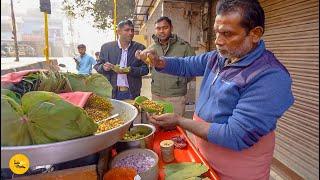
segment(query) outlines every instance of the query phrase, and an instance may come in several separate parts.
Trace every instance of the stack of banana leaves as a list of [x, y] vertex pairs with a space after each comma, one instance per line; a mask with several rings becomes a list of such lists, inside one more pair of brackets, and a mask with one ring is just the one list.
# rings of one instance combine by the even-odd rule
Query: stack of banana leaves
[[[68, 140], [78, 138], [95, 134], [101, 126], [95, 122], [109, 115], [112, 108], [112, 105], [109, 99], [111, 97], [112, 87], [108, 80], [103, 76], [99, 74], [95, 74], [88, 76], [79, 75], [70, 73], [65, 73], [54, 71], [41, 71], [30, 73], [24, 76], [19, 83], [11, 84], [6, 86], [2, 86], [1, 91], [1, 146], [19, 146], [50, 143]], [[92, 92], [92, 96], [88, 98], [87, 103], [83, 108], [75, 105], [68, 102], [57, 94], [67, 92], [75, 92], [73, 91]]]
[[3, 85], [2, 83], [2, 88], [11, 90], [17, 93], [20, 97], [26, 93], [32, 91], [45, 91], [57, 93], [70, 92], [78, 91], [89, 92], [93, 92], [98, 95], [106, 98], [110, 98], [112, 94], [112, 87], [108, 80], [104, 76], [100, 74], [93, 74], [89, 76], [70, 73], [69, 72], [65, 73], [57, 71], [40, 71], [38, 72], [34, 72], [30, 73], [23, 77], [19, 83], [15, 84], [9, 84]]
[[71, 88], [71, 91], [76, 91], [91, 92], [95, 93], [95, 94], [105, 98], [111, 98], [112, 96], [112, 86], [108, 80], [103, 75], [99, 74], [93, 74], [89, 76], [76, 74], [70, 73], [63, 73], [66, 77]]
[[59, 95], [52, 92], [40, 91], [32, 91], [24, 94], [20, 100], [15, 95], [15, 93], [9, 90], [2, 90], [1, 99], [1, 146], [19, 146], [37, 144], [43, 144], [57, 142], [86, 136], [94, 134], [97, 130], [98, 126], [87, 114], [85, 110], [66, 101], [59, 96]]

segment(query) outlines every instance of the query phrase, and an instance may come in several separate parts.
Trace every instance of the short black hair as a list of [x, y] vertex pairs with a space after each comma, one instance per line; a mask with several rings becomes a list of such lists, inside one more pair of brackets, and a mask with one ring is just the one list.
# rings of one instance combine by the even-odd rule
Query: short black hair
[[160, 18], [156, 20], [155, 24], [156, 24], [162, 21], [166, 21], [172, 28], [172, 23], [170, 18], [165, 16], [164, 16], [160, 17]]
[[117, 26], [118, 28], [122, 28], [126, 25], [130, 26], [130, 27], [134, 28], [134, 25], [132, 21], [130, 20], [123, 20], [119, 22]]
[[77, 47], [78, 49], [82, 48], [86, 48], [87, 47], [83, 44], [79, 44]]
[[98, 51], [99, 52], [95, 52], [95, 54], [96, 56], [100, 55], [100, 52]]
[[238, 12], [242, 15], [241, 26], [246, 29], [246, 32], [249, 33], [249, 31], [256, 27], [261, 26], [264, 31], [265, 25], [265, 16], [264, 11], [260, 4], [257, 0], [219, 0], [216, 7], [216, 15], [221, 15], [226, 14], [232, 12]]

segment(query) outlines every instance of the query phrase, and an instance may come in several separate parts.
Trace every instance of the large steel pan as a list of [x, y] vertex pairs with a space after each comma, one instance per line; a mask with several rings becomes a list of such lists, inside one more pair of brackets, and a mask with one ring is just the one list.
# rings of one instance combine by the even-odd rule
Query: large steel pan
[[99, 134], [71, 140], [54, 143], [38, 145], [22, 146], [1, 147], [1, 168], [7, 168], [9, 163], [10, 158], [14, 155], [20, 153], [24, 154], [28, 157], [30, 162], [30, 166], [50, 165], [68, 161], [83, 157], [94, 153], [102, 150], [111, 146], [121, 139], [126, 132], [137, 116], [138, 112], [136, 108], [132, 105], [128, 103], [112, 99], [111, 100], [114, 108], [113, 109], [112, 114], [119, 113], [121, 118], [125, 120], [125, 124], [113, 129]]

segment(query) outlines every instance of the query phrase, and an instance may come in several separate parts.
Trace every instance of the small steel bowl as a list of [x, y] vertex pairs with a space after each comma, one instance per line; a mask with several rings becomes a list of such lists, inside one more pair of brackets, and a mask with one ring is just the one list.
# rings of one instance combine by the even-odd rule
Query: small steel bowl
[[143, 148], [150, 149], [152, 150], [153, 148], [154, 134], [156, 130], [155, 126], [154, 126], [150, 124], [134, 124], [133, 127], [128, 131], [149, 131], [150, 133], [144, 137], [134, 140], [124, 140], [122, 139], [118, 141], [115, 145], [115, 147], [117, 151], [118, 152], [129, 149], [138, 148]]

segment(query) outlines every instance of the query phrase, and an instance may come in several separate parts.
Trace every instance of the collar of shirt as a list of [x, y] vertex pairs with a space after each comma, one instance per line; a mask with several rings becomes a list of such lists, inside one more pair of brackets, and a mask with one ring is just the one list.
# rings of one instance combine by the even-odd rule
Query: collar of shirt
[[83, 56], [81, 55], [75, 57], [76, 60], [80, 62], [87, 54], [85, 53]]
[[130, 48], [131, 42], [129, 44], [127, 48], [125, 49], [122, 48], [121, 45], [119, 38], [118, 40], [117, 43], [118, 41], [118, 46], [121, 50], [128, 51], [129, 46]]
[[86, 53], [82, 55], [80, 55], [80, 57], [81, 59], [85, 57], [87, 54]]

